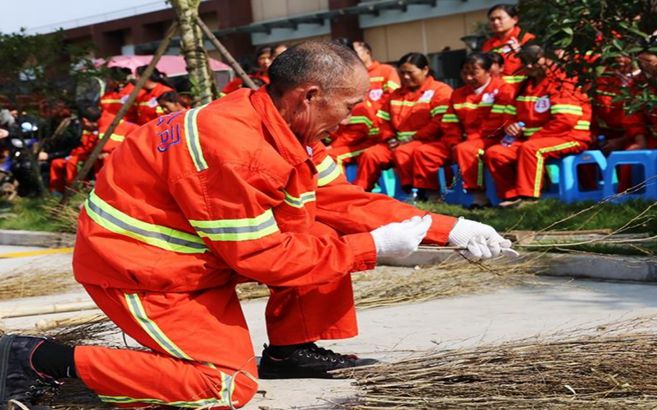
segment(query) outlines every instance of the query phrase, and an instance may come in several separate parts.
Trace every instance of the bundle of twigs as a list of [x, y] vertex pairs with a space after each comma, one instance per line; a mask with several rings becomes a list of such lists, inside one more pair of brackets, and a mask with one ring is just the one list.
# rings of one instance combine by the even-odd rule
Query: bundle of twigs
[[537, 338], [469, 349], [430, 352], [418, 357], [391, 364], [381, 365], [349, 372], [364, 393], [346, 408], [366, 410], [400, 408], [427, 409], [474, 408], [511, 408], [518, 409], [551, 408], [586, 409], [597, 408], [657, 408], [657, 334], [644, 330], [636, 330], [636, 323], [630, 323], [592, 335], [582, 332], [576, 337], [564, 338], [564, 334], [546, 338]]
[[[406, 302], [414, 302], [473, 293], [483, 290], [490, 290], [528, 282], [542, 268], [538, 256], [526, 259], [521, 263], [510, 265], [501, 260], [502, 263], [468, 263], [455, 252], [453, 257], [437, 265], [431, 266], [419, 266], [414, 269], [400, 267], [380, 266], [373, 270], [352, 274], [356, 305], [361, 308], [377, 307]], [[241, 300], [257, 299], [270, 296], [266, 286], [255, 283], [245, 283], [238, 286], [238, 294]]]
[[42, 296], [62, 293], [73, 289], [79, 286], [75, 281], [72, 272], [58, 269], [46, 270], [43, 269], [37, 270], [30, 269], [30, 271], [13, 272], [7, 275], [3, 275], [0, 281], [0, 300], [5, 300], [36, 296]]

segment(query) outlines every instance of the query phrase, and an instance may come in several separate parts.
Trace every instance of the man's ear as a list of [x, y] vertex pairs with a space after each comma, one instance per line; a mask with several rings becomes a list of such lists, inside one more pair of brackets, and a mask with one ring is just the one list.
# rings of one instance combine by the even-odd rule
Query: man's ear
[[304, 96], [306, 101], [309, 102], [319, 97], [321, 93], [321, 88], [317, 85], [311, 85], [306, 88]]

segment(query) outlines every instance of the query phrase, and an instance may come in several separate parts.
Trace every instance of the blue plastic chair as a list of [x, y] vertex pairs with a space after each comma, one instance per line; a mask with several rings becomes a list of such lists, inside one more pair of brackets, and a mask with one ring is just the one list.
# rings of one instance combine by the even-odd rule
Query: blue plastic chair
[[[575, 155], [569, 155], [562, 158], [549, 160], [546, 165], [551, 183], [551, 187], [546, 191], [542, 193], [542, 197], [557, 197], [562, 201], [568, 203], [580, 201], [600, 201], [604, 196], [603, 188], [605, 184], [603, 179], [598, 179], [595, 189], [586, 190], [581, 187], [578, 180], [578, 166], [586, 164], [596, 164], [600, 171], [601, 178], [607, 167], [607, 160], [602, 152], [597, 150], [588, 150]], [[555, 168], [559, 171], [555, 173]]]
[[445, 167], [438, 168], [438, 179], [440, 188], [440, 192], [444, 202], [448, 204], [458, 204], [467, 207], [472, 203], [472, 199], [471, 195], [464, 191], [460, 171], [457, 164], [449, 165], [453, 176], [450, 182], [447, 178]]
[[611, 153], [607, 159], [607, 167], [604, 174], [604, 178], [605, 182], [603, 192], [605, 198], [609, 197], [617, 193], [617, 167], [620, 165], [633, 165], [633, 177], [637, 175], [637, 171], [642, 168], [643, 174], [636, 183], [640, 183], [647, 181], [646, 186], [637, 192], [633, 193], [629, 193], [614, 199], [613, 202], [621, 202], [630, 199], [635, 199], [639, 198], [657, 200], [657, 150], [634, 150], [632, 151], [615, 151]]

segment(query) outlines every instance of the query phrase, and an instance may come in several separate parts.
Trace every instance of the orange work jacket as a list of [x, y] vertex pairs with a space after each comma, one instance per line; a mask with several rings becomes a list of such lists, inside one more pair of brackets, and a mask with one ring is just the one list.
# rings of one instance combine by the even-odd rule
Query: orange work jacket
[[480, 93], [476, 94], [474, 89], [468, 85], [456, 89], [452, 94], [447, 112], [442, 118], [442, 140], [452, 144], [458, 143], [464, 139], [471, 140], [497, 136], [502, 128], [504, 120], [502, 116], [490, 115], [496, 101], [505, 101], [512, 100], [515, 93], [515, 88], [507, 83], [501, 77], [491, 77], [490, 81]]
[[[106, 153], [110, 153], [116, 149], [125, 139], [128, 134], [138, 128], [138, 125], [122, 119], [115, 129], [113, 133], [105, 138], [109, 138], [109, 140], [103, 147], [102, 152]], [[115, 117], [116, 116], [110, 113], [103, 112], [99, 121], [99, 137], [103, 137]]]
[[[383, 224], [426, 213], [384, 195], [368, 193], [348, 183], [320, 142], [305, 147], [293, 134], [276, 109], [265, 88], [256, 91], [245, 89], [236, 91], [206, 106], [165, 115], [130, 134], [97, 176], [97, 182], [80, 215], [73, 265], [76, 278], [81, 283], [115, 288], [169, 292], [187, 292], [251, 279], [273, 286], [300, 286], [332, 282], [350, 272], [371, 269], [376, 263], [376, 251], [370, 231]], [[434, 215], [432, 226], [426, 240], [431, 243], [445, 243], [455, 221], [453, 217]], [[308, 233], [315, 222], [324, 223], [342, 234], [319, 236]]]
[[[521, 34], [522, 30], [519, 26], [515, 26], [504, 38], [499, 38], [494, 36], [486, 40], [482, 47], [482, 51], [487, 52], [495, 52], [501, 55], [504, 60], [504, 64], [502, 72], [503, 76], [508, 76], [507, 82], [521, 82], [525, 77], [521, 75], [517, 76], [523, 66], [522, 61], [516, 56], [516, 52], [513, 47], [519, 47], [536, 37], [533, 34], [525, 32]], [[515, 75], [517, 78], [513, 78]]]
[[135, 102], [137, 109], [137, 124], [142, 125], [156, 118], [164, 113], [157, 100], [161, 95], [167, 92], [174, 91], [173, 89], [158, 82], [153, 89], [147, 90], [142, 94], [139, 95]]
[[530, 139], [546, 137], [569, 137], [587, 144], [591, 143], [591, 105], [588, 97], [575, 87], [572, 81], [561, 72], [555, 71], [549, 71], [547, 76], [537, 83], [530, 78], [521, 88], [513, 103], [503, 108], [510, 122], [525, 122], [523, 136]]
[[441, 131], [441, 121], [443, 116], [447, 111], [452, 89], [449, 85], [428, 77], [422, 86], [413, 92], [402, 87], [394, 91], [384, 106], [377, 112], [377, 116], [380, 120], [380, 140], [385, 141], [394, 137], [402, 141], [407, 141], [413, 139], [423, 141], [437, 140]]

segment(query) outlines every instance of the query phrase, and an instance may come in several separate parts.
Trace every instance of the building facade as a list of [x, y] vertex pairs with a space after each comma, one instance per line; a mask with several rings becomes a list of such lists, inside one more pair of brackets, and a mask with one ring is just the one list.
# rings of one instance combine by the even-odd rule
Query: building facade
[[[486, 11], [500, 0], [376, 0], [372, 1], [344, 0], [206, 0], [201, 3], [200, 16], [236, 58], [252, 55], [256, 47], [281, 43], [292, 44], [311, 39], [328, 39], [342, 37], [367, 41], [372, 47], [376, 58], [382, 61], [394, 61], [407, 52], [416, 51], [429, 55], [440, 79], [458, 77], [456, 62], [465, 54], [465, 43], [460, 39], [465, 36], [484, 32], [487, 22]], [[65, 30], [66, 38], [72, 42], [92, 41], [96, 46], [100, 57], [121, 54], [152, 54], [174, 17], [173, 10], [167, 9]], [[174, 40], [168, 54], [179, 53], [179, 42]], [[208, 41], [207, 47], [213, 57], [220, 58]]]

